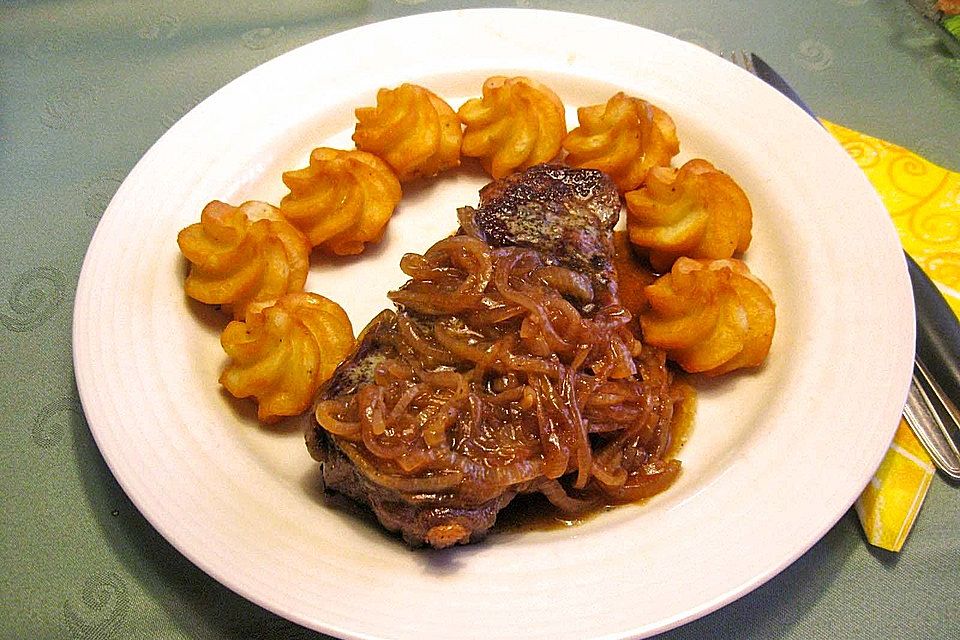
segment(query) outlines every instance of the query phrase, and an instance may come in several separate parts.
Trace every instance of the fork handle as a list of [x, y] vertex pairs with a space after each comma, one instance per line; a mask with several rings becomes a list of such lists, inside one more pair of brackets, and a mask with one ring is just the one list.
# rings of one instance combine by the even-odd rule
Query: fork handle
[[929, 454], [936, 467], [952, 479], [960, 481], [960, 454], [955, 435], [951, 435], [951, 430], [947, 423], [950, 418], [941, 413], [944, 404], [935, 383], [926, 371], [921, 361], [917, 360], [903, 413], [905, 419], [913, 432]]

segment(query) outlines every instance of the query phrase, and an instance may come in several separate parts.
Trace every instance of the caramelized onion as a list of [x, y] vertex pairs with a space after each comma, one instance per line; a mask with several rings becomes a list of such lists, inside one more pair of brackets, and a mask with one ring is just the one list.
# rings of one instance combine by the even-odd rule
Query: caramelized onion
[[[421, 255], [404, 255], [400, 266], [411, 280], [389, 297], [402, 308], [396, 315], [396, 331], [377, 337], [389, 344], [369, 381], [335, 399], [316, 403], [317, 422], [329, 432], [367, 480], [403, 494], [412, 503], [422, 495], [443, 495], [443, 505], [474, 508], [507, 492], [540, 491], [563, 512], [580, 513], [598, 505], [641, 499], [666, 488], [679, 474], [679, 463], [665, 458], [673, 426], [673, 404], [680, 400], [662, 350], [644, 346], [630, 327], [631, 315], [613, 298], [598, 306], [590, 277], [549, 262], [536, 251], [514, 247], [491, 248], [464, 227], [465, 234], [446, 238]], [[460, 220], [468, 226], [474, 217], [465, 214]]]
[[449, 490], [457, 486], [461, 482], [462, 474], [458, 471], [446, 471], [418, 477], [409, 477], [380, 472], [376, 466], [368, 461], [363, 454], [358, 452], [353, 448], [349, 446], [341, 448], [344, 452], [362, 474], [368, 479], [382, 486], [409, 494], [424, 493], [437, 493]]
[[543, 303], [530, 295], [512, 287], [509, 281], [509, 275], [512, 269], [518, 262], [535, 254], [529, 251], [516, 251], [512, 253], [505, 253], [499, 258], [493, 281], [498, 292], [504, 299], [517, 305], [527, 310], [529, 321], [535, 323], [553, 350], [568, 350], [572, 347], [557, 332], [551, 323]]
[[477, 339], [482, 335], [472, 333], [468, 331], [456, 331], [448, 323], [437, 322], [434, 327], [434, 335], [438, 343], [448, 352], [461, 362], [466, 361], [475, 363], [482, 360], [488, 345]]
[[428, 366], [436, 366], [456, 363], [456, 358], [448, 351], [440, 348], [417, 328], [406, 314], [402, 313], [397, 315], [397, 329], [406, 345], [416, 353], [424, 362]]
[[435, 262], [446, 257], [452, 267], [460, 270], [465, 276], [462, 283], [457, 290], [461, 293], [472, 293], [483, 292], [489, 283], [492, 275], [493, 267], [489, 246], [477, 238], [465, 235], [455, 235], [440, 241], [431, 247], [424, 256], [427, 261]]
[[444, 316], [475, 309], [480, 305], [481, 299], [480, 295], [475, 293], [460, 293], [454, 290], [449, 292], [445, 295], [439, 295], [430, 290], [430, 284], [419, 282], [413, 282], [404, 288], [396, 291], [391, 292], [387, 295], [391, 300], [402, 307], [421, 314], [433, 316]]
[[561, 510], [569, 514], [576, 514], [586, 512], [597, 506], [599, 502], [598, 498], [581, 499], [570, 497], [557, 480], [543, 482], [538, 488], [550, 502]]
[[588, 276], [562, 267], [552, 265], [539, 268], [532, 273], [539, 281], [566, 296], [572, 297], [582, 304], [592, 302], [594, 295], [592, 285]]
[[340, 400], [335, 399], [318, 402], [316, 407], [315, 416], [318, 423], [326, 430], [332, 434], [351, 439], [359, 436], [360, 429], [360, 425], [359, 421], [344, 421], [337, 418], [333, 415], [343, 409]]

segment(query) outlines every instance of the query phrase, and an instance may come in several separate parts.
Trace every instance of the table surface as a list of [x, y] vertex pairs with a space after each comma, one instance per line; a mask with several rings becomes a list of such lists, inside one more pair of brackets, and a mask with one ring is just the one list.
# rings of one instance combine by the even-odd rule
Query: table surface
[[[0, 552], [0, 638], [321, 638], [242, 599], [191, 564], [153, 529], [125, 496], [100, 456], [84, 418], [73, 376], [71, 345], [72, 304], [83, 257], [102, 211], [134, 163], [174, 122], [216, 89], [258, 64], [305, 43], [353, 27], [403, 15], [464, 7], [509, 6], [575, 11], [633, 23], [719, 51], [741, 48], [758, 52], [793, 83], [815, 111], [830, 120], [910, 148], [945, 168], [960, 171], [960, 63], [905, 3], [861, 0], [777, 1], [570, 1], [520, 0], [510, 3], [410, 0], [378, 1], [282, 0], [266, 3], [172, 1], [161, 3], [120, 0], [45, 0], [0, 4], [0, 217], [0, 399], [3, 500]], [[868, 546], [853, 510], [793, 565], [749, 595], [662, 638], [960, 638], [960, 535], [960, 488], [937, 475], [905, 549], [897, 555]]]

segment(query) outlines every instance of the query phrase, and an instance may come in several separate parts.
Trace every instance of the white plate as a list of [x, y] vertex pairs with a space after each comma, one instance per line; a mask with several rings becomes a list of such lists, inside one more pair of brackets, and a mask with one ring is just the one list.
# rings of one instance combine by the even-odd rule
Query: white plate
[[[914, 339], [911, 294], [900, 248], [885, 210], [864, 176], [828, 134], [764, 83], [695, 46], [626, 24], [570, 14], [516, 10], [472, 10], [423, 15], [366, 26], [314, 42], [254, 69], [204, 101], [165, 134], [130, 173], [102, 218], [85, 260], [76, 299], [74, 338], [76, 376], [89, 425], [109, 466], [134, 503], [165, 538], [206, 572], [252, 601], [303, 625], [337, 636], [361, 638], [611, 638], [652, 634], [692, 620], [752, 590], [792, 562], [822, 536], [852, 504], [890, 442], [907, 389]], [[483, 544], [439, 552], [409, 550], [362, 517], [328, 506], [316, 490], [317, 471], [298, 434], [258, 428], [247, 405], [229, 400], [216, 383], [225, 358], [217, 341], [223, 321], [186, 301], [181, 286], [186, 269], [174, 239], [210, 199], [278, 201], [284, 193], [280, 172], [302, 166], [314, 145], [350, 145], [354, 107], [373, 103], [376, 88], [412, 81], [427, 85], [455, 105], [478, 92], [489, 74], [531, 75], [553, 87], [570, 108], [568, 126], [575, 126], [574, 107], [605, 101], [616, 89], [647, 98], [671, 113], [678, 126], [683, 159], [701, 155], [736, 177], [753, 201], [755, 237], [745, 259], [776, 293], [779, 326], [767, 366], [755, 374], [733, 376], [703, 388], [695, 429], [681, 456], [686, 471], [672, 489], [644, 505], [623, 507], [568, 529], [495, 534]], [[358, 330], [386, 303], [385, 291], [403, 280], [397, 265], [402, 252], [423, 249], [455, 228], [455, 207], [475, 203], [481, 176], [465, 171], [409, 190], [382, 244], [361, 259], [314, 266], [307, 287], [343, 303]]]

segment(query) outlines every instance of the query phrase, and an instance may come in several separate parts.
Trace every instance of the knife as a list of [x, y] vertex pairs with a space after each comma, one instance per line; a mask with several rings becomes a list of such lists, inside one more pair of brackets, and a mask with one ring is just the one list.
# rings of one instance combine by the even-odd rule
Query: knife
[[[914, 374], [903, 415], [917, 437], [929, 452], [936, 466], [951, 478], [960, 479], [960, 412], [956, 409], [960, 402], [960, 322], [934, 283], [905, 250], [905, 258], [913, 290], [916, 309], [917, 337]], [[748, 54], [756, 76], [781, 93], [819, 122], [812, 110], [780, 75], [756, 54]]]

